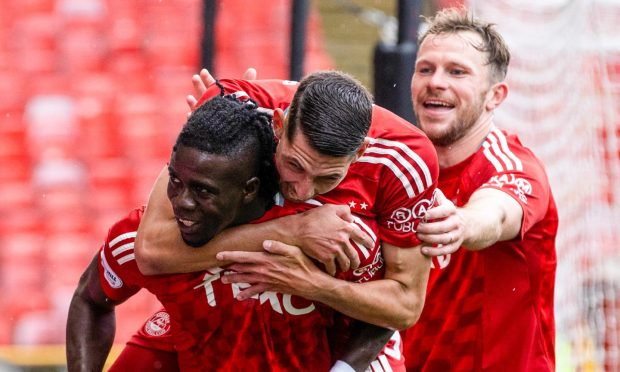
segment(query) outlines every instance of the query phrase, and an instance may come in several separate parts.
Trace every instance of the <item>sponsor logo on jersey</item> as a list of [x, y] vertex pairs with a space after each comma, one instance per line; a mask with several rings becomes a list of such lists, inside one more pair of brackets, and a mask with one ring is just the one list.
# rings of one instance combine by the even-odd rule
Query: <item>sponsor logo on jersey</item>
[[170, 317], [168, 313], [164, 311], [160, 311], [155, 314], [146, 322], [144, 326], [144, 330], [148, 335], [153, 336], [161, 336], [167, 333], [170, 329]]
[[494, 175], [484, 186], [491, 186], [495, 187], [502, 188], [509, 186], [518, 198], [522, 201], [527, 204], [528, 200], [528, 196], [530, 196], [532, 192], [532, 185], [528, 180], [518, 177], [513, 174], [504, 174], [500, 175]]
[[421, 199], [411, 208], [402, 207], [395, 209], [392, 213], [390, 218], [387, 222], [387, 227], [395, 231], [404, 232], [415, 232], [419, 221], [423, 219], [430, 208], [435, 205], [436, 197], [436, 192], [434, 192], [430, 200], [428, 199]]
[[[250, 297], [260, 301], [260, 305], [268, 302], [271, 306], [272, 310], [280, 314], [286, 313], [292, 315], [305, 315], [315, 310], [314, 304], [306, 299], [288, 294], [284, 294], [268, 291]], [[220, 282], [222, 275], [226, 275], [232, 273], [231, 271], [225, 271], [221, 268], [214, 268], [206, 271], [200, 283], [193, 288], [196, 289], [204, 289], [208, 305], [215, 308], [218, 304], [214, 287], [214, 282]], [[238, 294], [244, 289], [249, 288], [251, 284], [243, 283], [233, 283], [229, 285], [232, 291], [232, 296], [236, 299]]]
[[102, 264], [104, 271], [104, 276], [108, 284], [113, 288], [120, 288], [123, 286], [123, 282], [121, 278], [115, 273], [109, 265], [105, 257], [103, 250], [102, 250], [100, 255]]
[[379, 250], [377, 250], [373, 262], [367, 265], [358, 268], [353, 270], [352, 274], [356, 277], [355, 282], [363, 283], [368, 281], [372, 279], [376, 274], [384, 265], [384, 260]]

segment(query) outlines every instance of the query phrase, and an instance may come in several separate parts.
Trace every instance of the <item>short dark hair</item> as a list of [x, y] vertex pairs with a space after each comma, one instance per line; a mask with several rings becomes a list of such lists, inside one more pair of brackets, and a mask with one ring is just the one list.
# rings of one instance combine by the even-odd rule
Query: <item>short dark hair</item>
[[278, 191], [278, 176], [274, 162], [274, 154], [276, 145], [270, 115], [257, 111], [257, 106], [253, 101], [241, 102], [231, 96], [221, 97], [217, 96], [206, 102], [194, 111], [188, 119], [180, 133], [173, 148], [175, 152], [180, 145], [193, 148], [203, 152], [230, 157], [246, 156], [251, 151], [250, 159], [255, 159], [254, 175], [258, 177], [260, 181], [259, 197], [263, 198], [270, 208], [274, 196]]
[[324, 71], [311, 74], [302, 80], [289, 107], [288, 127], [286, 133], [288, 139], [292, 141], [298, 126], [306, 137], [313, 148], [323, 155], [342, 157], [353, 155], [361, 147], [370, 127], [372, 115], [372, 96], [359, 82], [347, 74], [336, 71]]
[[482, 40], [482, 44], [472, 46], [480, 51], [488, 54], [487, 62], [490, 66], [491, 70], [491, 79], [495, 82], [503, 81], [507, 75], [507, 71], [510, 60], [510, 52], [504, 40], [493, 24], [476, 19], [473, 15], [464, 8], [447, 8], [440, 11], [433, 17], [425, 19], [429, 24], [428, 30], [420, 35], [418, 45], [421, 45], [425, 38], [431, 35], [452, 34], [469, 31], [478, 34]]

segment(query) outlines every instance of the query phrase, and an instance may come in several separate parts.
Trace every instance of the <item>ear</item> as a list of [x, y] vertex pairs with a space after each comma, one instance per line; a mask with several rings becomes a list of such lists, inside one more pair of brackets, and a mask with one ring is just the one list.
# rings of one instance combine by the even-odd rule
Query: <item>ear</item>
[[370, 142], [370, 138], [366, 136], [362, 144], [358, 150], [356, 152], [354, 156], [354, 158], [352, 162], [354, 162], [356, 161], [361, 157], [368, 147]]
[[286, 116], [281, 108], [276, 108], [273, 112], [273, 126], [276, 137], [280, 139], [283, 138]]
[[490, 90], [487, 97], [487, 101], [485, 107], [488, 111], [492, 111], [496, 109], [506, 98], [508, 93], [508, 85], [504, 82], [500, 82], [493, 85]]
[[258, 177], [253, 177], [246, 181], [246, 183], [244, 189], [244, 198], [243, 200], [244, 204], [248, 204], [255, 200], [258, 194], [258, 193], [260, 186], [260, 181]]

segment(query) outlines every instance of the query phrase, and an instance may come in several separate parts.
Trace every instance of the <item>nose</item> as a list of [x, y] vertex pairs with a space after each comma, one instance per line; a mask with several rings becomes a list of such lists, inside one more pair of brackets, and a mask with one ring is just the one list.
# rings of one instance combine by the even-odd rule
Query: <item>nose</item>
[[436, 70], [429, 78], [429, 85], [431, 88], [438, 89], [445, 89], [447, 86], [447, 80], [444, 72], [440, 70]]
[[294, 189], [296, 199], [301, 200], [307, 200], [311, 198], [316, 195], [315, 189], [313, 183], [309, 180], [305, 180], [295, 183], [293, 187]]
[[192, 209], [196, 207], [196, 203], [190, 192], [191, 191], [186, 188], [185, 188], [179, 192], [174, 198], [172, 201], [178, 208], [188, 209]]

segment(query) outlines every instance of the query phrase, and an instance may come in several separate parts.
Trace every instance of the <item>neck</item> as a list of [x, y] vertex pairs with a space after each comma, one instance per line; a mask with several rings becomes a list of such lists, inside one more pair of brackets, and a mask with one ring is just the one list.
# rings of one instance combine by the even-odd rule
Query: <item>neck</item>
[[262, 217], [267, 210], [267, 202], [263, 198], [257, 197], [256, 199], [246, 206], [244, 208], [242, 213], [238, 216], [236, 225], [241, 224], [245, 224], [249, 222], [258, 218]]
[[493, 129], [492, 114], [474, 126], [461, 138], [449, 145], [445, 146], [434, 146], [437, 152], [440, 168], [447, 168], [457, 164], [465, 160], [476, 152], [489, 133]]

